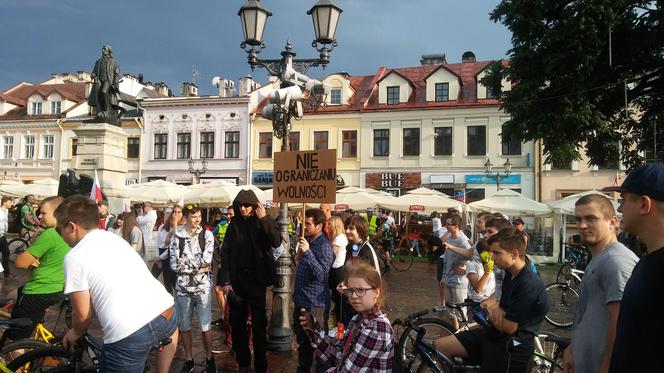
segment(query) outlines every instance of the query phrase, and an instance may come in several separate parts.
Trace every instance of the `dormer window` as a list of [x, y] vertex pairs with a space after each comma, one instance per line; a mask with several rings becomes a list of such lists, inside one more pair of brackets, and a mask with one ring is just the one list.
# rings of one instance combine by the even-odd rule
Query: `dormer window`
[[438, 102], [444, 102], [449, 101], [449, 83], [436, 83], [435, 86], [435, 101]]
[[335, 88], [330, 90], [330, 104], [333, 105], [341, 105], [341, 88]]
[[496, 90], [491, 87], [486, 87], [486, 98], [489, 99], [494, 99], [498, 98], [496, 94], [493, 92]]
[[34, 102], [33, 100], [31, 107], [31, 114], [34, 115], [41, 115], [42, 113], [42, 102]]
[[60, 101], [53, 101], [51, 102], [50, 113], [53, 114], [60, 114], [62, 110], [62, 102]]
[[387, 89], [387, 104], [390, 105], [395, 105], [400, 103], [400, 87], [398, 86], [388, 86]]

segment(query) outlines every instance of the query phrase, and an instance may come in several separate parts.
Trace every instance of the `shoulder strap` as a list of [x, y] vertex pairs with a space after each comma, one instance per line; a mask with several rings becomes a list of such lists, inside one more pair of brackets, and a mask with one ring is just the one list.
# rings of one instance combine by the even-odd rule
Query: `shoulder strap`
[[184, 252], [185, 240], [175, 234], [174, 235], [178, 241], [178, 245], [179, 253], [178, 257], [181, 258]]
[[363, 245], [363, 246], [366, 245], [369, 249], [374, 261], [375, 268], [377, 271], [379, 275], [379, 277], [382, 277], [380, 271], [377, 256], [375, 251], [371, 244], [367, 241], [365, 241]]
[[201, 251], [201, 253], [205, 251], [206, 241], [205, 237], [206, 231], [206, 229], [204, 228], [199, 232], [198, 237], [199, 243], [199, 247]]

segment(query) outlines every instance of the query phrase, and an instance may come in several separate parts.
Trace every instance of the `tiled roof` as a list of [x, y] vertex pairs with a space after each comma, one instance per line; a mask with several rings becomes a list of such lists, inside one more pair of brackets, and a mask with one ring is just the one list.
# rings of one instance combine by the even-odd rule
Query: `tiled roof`
[[27, 102], [25, 99], [20, 98], [9, 95], [4, 93], [0, 93], [0, 101], [6, 102], [15, 105], [21, 106], [25, 106]]
[[[483, 106], [493, 106], [501, 104], [498, 99], [477, 99], [477, 87], [476, 76], [492, 61], [482, 61], [451, 64], [439, 64], [389, 69], [385, 67], [379, 67], [374, 75], [360, 76], [346, 76], [354, 93], [349, 102], [341, 105], [329, 105], [313, 110], [306, 110], [306, 114], [322, 114], [379, 111], [384, 111], [425, 109], [460, 108]], [[444, 68], [459, 78], [460, 82], [459, 97], [445, 102], [436, 102], [426, 101], [426, 79], [439, 68]], [[408, 101], [396, 105], [378, 104], [378, 83], [391, 73], [395, 73], [407, 80], [414, 90]], [[259, 113], [268, 101], [264, 100], [258, 106], [254, 112]], [[508, 61], [500, 61], [505, 65]]]
[[27, 103], [29, 98], [35, 94], [39, 95], [45, 99], [54, 92], [66, 99], [76, 103], [75, 107], [86, 100], [85, 93], [86, 83], [68, 83], [59, 84], [39, 84], [35, 85], [29, 84], [22, 84], [15, 87], [0, 94], [0, 98], [8, 102], [10, 99], [18, 103], [20, 102], [20, 106], [0, 116], [0, 121], [13, 120], [34, 120], [60, 118], [65, 116], [66, 110], [59, 114], [28, 115], [27, 110]]

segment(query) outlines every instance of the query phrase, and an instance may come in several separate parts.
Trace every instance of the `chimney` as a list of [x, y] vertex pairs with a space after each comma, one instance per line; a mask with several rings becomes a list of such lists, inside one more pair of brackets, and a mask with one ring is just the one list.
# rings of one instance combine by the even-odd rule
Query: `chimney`
[[420, 61], [422, 66], [429, 65], [445, 64], [447, 63], [446, 59], [445, 54], [429, 54], [425, 55], [422, 55], [422, 56]]
[[466, 51], [462, 56], [462, 63], [472, 63], [476, 62], [476, 58], [475, 54], [471, 51]]
[[90, 82], [91, 80], [91, 75], [89, 72], [85, 71], [77, 71], [78, 77], [79, 80], [83, 82]]
[[191, 97], [195, 97], [198, 96], [198, 88], [194, 83], [190, 83], [184, 82], [182, 86], [181, 96]]
[[163, 82], [159, 82], [155, 84], [155, 90], [159, 93], [164, 96], [170, 96], [169, 93], [170, 90], [169, 89], [167, 85]]
[[240, 79], [239, 86], [239, 96], [246, 96], [248, 95], [253, 91], [261, 87], [261, 85], [253, 80], [250, 74]]
[[139, 74], [138, 77], [138, 83], [143, 84], [144, 80], [144, 78], [143, 74]]

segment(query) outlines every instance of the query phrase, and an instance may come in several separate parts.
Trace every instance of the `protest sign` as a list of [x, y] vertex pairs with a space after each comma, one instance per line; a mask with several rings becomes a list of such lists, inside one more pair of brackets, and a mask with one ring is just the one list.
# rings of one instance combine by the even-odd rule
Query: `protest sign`
[[283, 203], [336, 203], [336, 149], [327, 150], [280, 152], [275, 153], [273, 184], [273, 201]]

